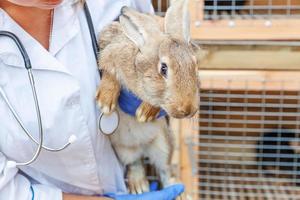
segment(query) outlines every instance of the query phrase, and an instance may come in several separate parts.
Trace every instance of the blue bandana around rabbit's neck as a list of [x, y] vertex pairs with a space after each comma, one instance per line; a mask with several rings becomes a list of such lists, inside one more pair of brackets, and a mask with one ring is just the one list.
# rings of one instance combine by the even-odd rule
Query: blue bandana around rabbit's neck
[[[140, 99], [127, 89], [122, 87], [119, 97], [118, 102], [119, 102], [119, 106], [123, 112], [124, 112], [132, 116], [135, 116], [136, 111], [142, 102], [142, 100]], [[167, 115], [167, 114], [162, 108], [157, 118], [163, 117]]]

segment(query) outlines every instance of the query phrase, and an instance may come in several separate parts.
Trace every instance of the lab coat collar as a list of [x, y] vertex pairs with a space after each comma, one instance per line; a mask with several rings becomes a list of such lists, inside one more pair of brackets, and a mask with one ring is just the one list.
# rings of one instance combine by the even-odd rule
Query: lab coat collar
[[73, 5], [78, 3], [83, 0], [64, 0], [59, 6]]
[[57, 7], [54, 12], [53, 24], [51, 36], [51, 42], [49, 50], [51, 54], [55, 55], [74, 37], [78, 34], [80, 25], [79, 22], [77, 12], [81, 11], [79, 5], [75, 2], [80, 2], [77, 0], [69, 0], [64, 2], [61, 6]]
[[[30, 35], [24, 30], [12, 19], [9, 16], [4, 10], [0, 8], [0, 24], [1, 30], [9, 31], [16, 34], [22, 42], [31, 60], [33, 70], [34, 69], [49, 70], [56, 71], [65, 72], [63, 73], [71, 74], [54, 56], [74, 37], [78, 34], [79, 30], [79, 21], [77, 17], [75, 12], [79, 12], [73, 7], [76, 6], [72, 0], [64, 3], [55, 9], [54, 20], [52, 35], [49, 51], [48, 51]], [[0, 48], [0, 61], [1, 61], [8, 65], [18, 67], [24, 67], [23, 59], [19, 51], [14, 42], [9, 39], [0, 38], [1, 44], [4, 44], [5, 48]]]

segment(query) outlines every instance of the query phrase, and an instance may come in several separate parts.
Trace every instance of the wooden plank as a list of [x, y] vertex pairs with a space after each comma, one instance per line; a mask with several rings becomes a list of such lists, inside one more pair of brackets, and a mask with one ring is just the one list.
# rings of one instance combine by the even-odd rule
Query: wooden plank
[[242, 71], [238, 70], [200, 70], [198, 74], [201, 84], [201, 88], [206, 89], [212, 88], [213, 89], [223, 89], [244, 90], [246, 87], [249, 90], [260, 90], [264, 89], [269, 90], [279, 90], [283, 89], [286, 91], [298, 91], [300, 87], [300, 71], [268, 71], [246, 70]]
[[198, 178], [194, 177], [192, 173], [192, 162], [193, 162], [190, 157], [190, 154], [188, 145], [186, 142], [187, 138], [192, 136], [194, 134], [198, 134], [198, 131], [195, 130], [195, 127], [198, 127], [198, 116], [197, 114], [191, 119], [182, 119], [184, 120], [173, 119], [173, 123], [179, 124], [179, 136], [180, 144], [179, 142], [180, 162], [180, 172], [181, 180], [184, 184], [186, 188], [186, 194], [191, 197], [195, 200], [199, 199], [197, 190], [198, 190], [197, 186], [198, 180], [199, 182]]
[[200, 69], [238, 69], [236, 70], [244, 69], [276, 70], [300, 70], [300, 51], [296, 51], [295, 49], [285, 47], [279, 48], [276, 50], [268, 50], [258, 49], [246, 47], [241, 46], [234, 49], [222, 49], [222, 46], [218, 49], [211, 48], [207, 48], [206, 51], [208, 52], [201, 62], [199, 66]]
[[[193, 39], [204, 40], [300, 40], [300, 19], [277, 19], [271, 21], [272, 25], [270, 26], [266, 26], [267, 23], [270, 23], [266, 20], [242, 20], [240, 19], [232, 21], [228, 20], [206, 21], [202, 21], [198, 28], [195, 23], [199, 23], [198, 20], [192, 19], [191, 30], [191, 34]], [[234, 27], [230, 27], [230, 23], [234, 23]], [[197, 14], [191, 14], [194, 16]]]
[[204, 12], [203, 14], [204, 6], [204, 2], [200, 0], [190, 0], [189, 3], [190, 15], [191, 23], [191, 27], [193, 27], [194, 26], [196, 21], [198, 21], [198, 19], [203, 19], [204, 17]]

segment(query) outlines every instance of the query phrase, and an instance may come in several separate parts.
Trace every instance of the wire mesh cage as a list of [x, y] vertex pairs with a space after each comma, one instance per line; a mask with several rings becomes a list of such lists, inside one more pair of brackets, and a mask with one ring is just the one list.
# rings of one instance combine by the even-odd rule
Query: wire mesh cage
[[263, 199], [282, 200], [286, 199], [293, 200], [300, 199], [300, 120], [300, 83], [299, 79], [300, 73], [270, 72], [232, 72], [225, 71], [202, 75], [200, 113], [198, 117], [198, 121], [193, 128], [198, 132], [192, 136], [190, 144], [191, 148], [194, 172], [193, 187], [196, 199], [229, 200], [234, 199]]
[[[300, 72], [295, 70], [299, 70], [299, 44], [295, 41], [300, 39], [300, 0], [190, 0], [191, 30], [192, 38], [200, 44], [205, 44], [209, 46], [209, 53], [199, 66], [200, 70], [199, 75], [201, 81], [200, 98], [200, 114], [191, 119], [179, 122], [179, 163], [181, 180], [185, 183], [187, 193], [191, 195], [194, 200], [271, 200], [300, 199], [300, 80]], [[159, 14], [163, 16], [170, 1], [153, 1]]]
[[192, 15], [192, 23], [191, 30], [194, 39], [196, 38], [202, 40], [281, 40], [298, 40], [300, 31], [298, 27], [300, 23], [299, 13], [300, 15], [300, 2], [296, 0], [193, 0], [190, 5], [190, 11]]
[[233, 19], [237, 18], [252, 19], [257, 19], [262, 18], [262, 19], [295, 18], [300, 18], [300, 2], [295, 0], [204, 0], [204, 19], [209, 20], [226, 18], [225, 19], [229, 18]]
[[[190, 0], [191, 30], [192, 38], [200, 40], [282, 40], [300, 40], [300, 0]], [[154, 7], [159, 15], [163, 16], [168, 7], [172, 1], [168, 0], [152, 0]]]

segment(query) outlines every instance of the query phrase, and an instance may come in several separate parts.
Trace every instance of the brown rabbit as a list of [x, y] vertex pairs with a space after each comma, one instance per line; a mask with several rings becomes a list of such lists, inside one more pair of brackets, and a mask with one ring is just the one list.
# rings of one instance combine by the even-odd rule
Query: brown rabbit
[[[148, 185], [141, 159], [147, 156], [158, 171], [164, 187], [170, 184], [170, 162], [172, 154], [173, 144], [172, 136], [165, 119], [154, 120], [162, 107], [170, 116], [177, 118], [190, 117], [197, 111], [199, 102], [197, 72], [196, 67], [197, 63], [192, 46], [190, 42], [189, 29], [188, 0], [176, 0], [168, 10], [164, 20], [152, 15], [143, 14], [127, 7], [122, 8], [122, 14], [119, 22], [114, 22], [102, 31], [99, 43], [102, 51], [99, 60], [99, 65], [103, 72], [102, 81], [97, 93], [97, 102], [104, 113], [108, 114], [118, 108], [120, 115], [120, 125], [116, 132], [109, 136], [113, 146], [121, 162], [128, 167], [128, 183], [130, 192], [139, 193], [149, 191]], [[116, 106], [121, 86], [130, 90], [143, 101], [136, 112], [138, 121], [152, 121], [145, 123], [137, 122], [135, 118], [126, 114]]]

